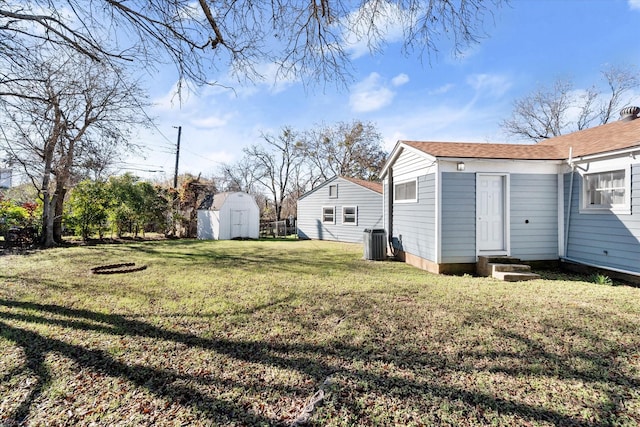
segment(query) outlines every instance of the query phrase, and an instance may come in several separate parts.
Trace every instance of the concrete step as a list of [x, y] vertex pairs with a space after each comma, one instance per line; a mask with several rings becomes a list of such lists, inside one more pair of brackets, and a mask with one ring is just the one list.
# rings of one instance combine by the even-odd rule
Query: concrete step
[[492, 272], [491, 264], [520, 264], [521, 260], [517, 258], [508, 256], [479, 256], [478, 261], [476, 265], [476, 271], [479, 276], [487, 277], [491, 276]]
[[508, 282], [514, 282], [521, 281], [534, 280], [540, 278], [540, 275], [534, 273], [497, 271], [491, 276], [496, 279]]
[[481, 261], [483, 260], [487, 263], [491, 263], [512, 264], [517, 264], [522, 262], [519, 258], [510, 256], [479, 256], [479, 260]]
[[521, 264], [501, 264], [489, 263], [489, 269], [492, 276], [496, 272], [520, 272], [522, 273], [531, 272], [531, 268], [529, 265]]

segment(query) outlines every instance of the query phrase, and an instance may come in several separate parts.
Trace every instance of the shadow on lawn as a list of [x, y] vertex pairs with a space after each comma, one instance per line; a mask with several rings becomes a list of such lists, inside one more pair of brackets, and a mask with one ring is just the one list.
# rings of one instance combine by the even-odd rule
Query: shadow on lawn
[[[291, 240], [284, 253], [272, 245], [273, 240], [261, 241], [255, 241], [253, 245], [247, 246], [244, 241], [238, 241], [238, 246], [225, 242], [223, 249], [213, 241], [205, 241], [199, 240], [182, 242], [178, 245], [171, 241], [162, 241], [147, 245], [126, 246], [118, 247], [126, 261], [128, 252], [133, 257], [138, 257], [140, 253], [145, 255], [144, 259], [160, 262], [172, 263], [177, 261], [186, 266], [200, 266], [204, 263], [217, 268], [224, 268], [229, 267], [262, 271], [286, 271], [306, 276], [333, 270], [347, 269], [351, 272], [371, 268], [359, 258], [347, 257], [341, 251], [318, 251], [316, 247], [300, 245], [301, 241]], [[295, 246], [294, 251], [290, 246]]]
[[[399, 399], [425, 395], [451, 402], [460, 402], [467, 407], [511, 415], [524, 422], [547, 422], [556, 425], [596, 426], [611, 420], [622, 409], [619, 405], [624, 396], [611, 392], [599, 411], [601, 421], [590, 421], [540, 406], [456, 386], [440, 380], [440, 374], [462, 373], [474, 368], [464, 366], [465, 360], [519, 358], [521, 368], [510, 370], [506, 364], [489, 369], [501, 370], [510, 375], [549, 375], [592, 383], [611, 383], [611, 386], [640, 387], [639, 380], [615, 370], [614, 364], [598, 363], [591, 369], [581, 369], [571, 366], [574, 357], [607, 360], [608, 354], [567, 354], [564, 358], [549, 352], [534, 340], [508, 331], [501, 331], [505, 339], [516, 340], [526, 347], [527, 351], [520, 353], [467, 353], [455, 361], [442, 355], [398, 350], [380, 347], [373, 351], [339, 342], [325, 345], [279, 343], [275, 342], [210, 338], [160, 328], [148, 323], [115, 314], [106, 314], [61, 306], [0, 299], [0, 306], [8, 309], [0, 313], [0, 336], [20, 347], [25, 354], [26, 365], [0, 376], [0, 386], [22, 370], [30, 370], [37, 378], [37, 382], [12, 414], [1, 414], [4, 419], [19, 424], [27, 419], [32, 412], [37, 410], [35, 403], [51, 382], [53, 378], [44, 361], [48, 353], [58, 353], [72, 360], [79, 367], [126, 380], [160, 398], [173, 401], [202, 414], [217, 424], [264, 425], [278, 425], [285, 421], [258, 414], [234, 401], [213, 397], [183, 383], [185, 379], [206, 385], [247, 388], [246, 384], [235, 382], [219, 382], [166, 369], [151, 368], [142, 364], [128, 364], [117, 360], [108, 353], [40, 334], [33, 328], [15, 326], [14, 322], [52, 325], [79, 330], [119, 336], [155, 338], [182, 344], [190, 348], [206, 349], [240, 361], [298, 371], [313, 380], [309, 389], [285, 388], [279, 391], [308, 397], [326, 377], [333, 374], [345, 378], [350, 384], [363, 383], [378, 393]], [[338, 391], [337, 405], [347, 408], [354, 424], [368, 416], [366, 407], [359, 400], [362, 390]], [[367, 368], [367, 364], [375, 361], [407, 366], [415, 371], [433, 373], [428, 380], [402, 378], [391, 373], [383, 374]], [[255, 394], [263, 396], [275, 391], [279, 386], [267, 384]], [[540, 364], [552, 367], [551, 372], [540, 373], [534, 367]], [[476, 424], [491, 423], [490, 419], [474, 419]]]

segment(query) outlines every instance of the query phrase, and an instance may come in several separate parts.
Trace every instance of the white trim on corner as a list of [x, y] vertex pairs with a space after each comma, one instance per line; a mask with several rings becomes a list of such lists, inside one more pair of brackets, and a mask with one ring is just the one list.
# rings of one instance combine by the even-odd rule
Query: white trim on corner
[[565, 242], [564, 244], [565, 236], [565, 211], [564, 178], [564, 172], [557, 173], [557, 198], [558, 210], [557, 214], [558, 222], [558, 253], [560, 257], [565, 256]]
[[437, 264], [441, 264], [442, 262], [441, 258], [442, 250], [442, 226], [441, 222], [442, 214], [442, 183], [440, 166], [440, 162], [436, 162], [436, 166], [434, 187], [435, 186], [435, 224], [435, 250], [436, 252], [434, 257]]

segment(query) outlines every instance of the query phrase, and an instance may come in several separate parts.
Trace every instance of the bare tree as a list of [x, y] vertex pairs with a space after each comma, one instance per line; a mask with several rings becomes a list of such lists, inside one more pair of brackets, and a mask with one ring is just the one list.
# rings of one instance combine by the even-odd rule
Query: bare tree
[[301, 147], [313, 171], [313, 176], [321, 179], [315, 181], [323, 181], [337, 175], [368, 180], [376, 180], [386, 158], [386, 154], [382, 148], [381, 143], [382, 139], [374, 124], [361, 122], [356, 120], [350, 123], [344, 122], [318, 127], [307, 132], [303, 143]]
[[243, 150], [245, 155], [254, 166], [257, 181], [267, 190], [271, 197], [275, 208], [275, 220], [281, 220], [282, 209], [284, 200], [289, 196], [292, 190], [292, 173], [302, 160], [302, 153], [299, 149], [298, 133], [289, 127], [284, 127], [278, 136], [262, 134], [267, 146], [253, 145]]
[[80, 57], [66, 57], [62, 55], [58, 58], [51, 57], [33, 64], [25, 78], [4, 86], [7, 90], [4, 94], [0, 103], [3, 126], [10, 136], [1, 146], [9, 159], [20, 166], [40, 193], [43, 201], [43, 242], [45, 246], [50, 246], [60, 239], [60, 226], [54, 226], [56, 218], [60, 218], [67, 188], [78, 169], [78, 164], [90, 161], [93, 153], [105, 144], [132, 149], [128, 142], [130, 127], [146, 123], [148, 119], [141, 111], [144, 107], [144, 95], [135, 84], [126, 84], [122, 76], [113, 69]]
[[530, 94], [515, 101], [511, 117], [501, 122], [501, 126], [507, 135], [537, 142], [570, 132], [587, 128], [595, 124], [605, 124], [615, 117], [615, 113], [631, 101], [625, 97], [634, 89], [640, 87], [640, 80], [636, 67], [629, 67], [607, 66], [601, 73], [605, 83], [604, 90], [595, 85], [585, 90], [577, 90], [571, 80], [559, 79], [549, 88], [544, 86], [539, 87]]
[[640, 81], [639, 70], [635, 67], [622, 67], [610, 66], [601, 71], [606, 83], [608, 99], [602, 103], [598, 111], [598, 116], [600, 124], [608, 123], [621, 109], [629, 104], [630, 100], [625, 98], [626, 94], [634, 89], [640, 87]]
[[344, 78], [349, 72], [349, 49], [352, 42], [366, 43], [371, 51], [380, 51], [387, 41], [390, 24], [403, 30], [403, 45], [406, 52], [417, 50], [421, 54], [437, 51], [436, 43], [440, 37], [450, 37], [457, 52], [484, 34], [482, 23], [504, 0], [407, 0], [362, 0], [356, 3], [341, 0], [230, 2], [214, 2], [206, 0], [95, 0], [33, 0], [0, 3], [0, 55], [17, 64], [29, 49], [53, 45], [69, 48], [93, 60], [107, 62], [137, 62], [146, 67], [163, 61], [175, 64], [181, 78], [201, 83], [211, 83], [209, 69], [229, 69], [239, 78], [260, 78], [259, 65], [266, 63], [278, 64], [280, 77], [302, 78], [306, 81], [331, 81]]
[[245, 156], [238, 161], [232, 164], [224, 163], [221, 164], [218, 169], [219, 174], [222, 175], [223, 187], [225, 191], [238, 191], [253, 194], [257, 192], [256, 188], [257, 180], [255, 165], [252, 159]]

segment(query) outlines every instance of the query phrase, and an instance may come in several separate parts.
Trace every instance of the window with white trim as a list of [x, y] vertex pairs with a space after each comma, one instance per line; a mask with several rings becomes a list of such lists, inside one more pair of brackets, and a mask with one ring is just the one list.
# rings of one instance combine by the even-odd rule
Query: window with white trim
[[413, 202], [417, 201], [417, 180], [412, 180], [410, 181], [402, 182], [394, 184], [394, 202]]
[[347, 206], [343, 207], [343, 214], [342, 223], [345, 224], [353, 225], [357, 225], [357, 206]]
[[604, 172], [584, 175], [584, 179], [586, 196], [586, 203], [585, 207], [606, 208], [610, 208], [616, 206], [623, 206], [625, 203], [625, 170], [615, 170], [617, 171]]
[[616, 213], [630, 213], [630, 179], [631, 167], [618, 163], [609, 169], [600, 168], [587, 172], [582, 175], [582, 194], [581, 213], [610, 211]]
[[329, 198], [338, 198], [338, 188], [337, 184], [333, 184], [335, 185], [329, 185]]
[[322, 222], [325, 223], [335, 224], [335, 207], [331, 206], [333, 207], [323, 207], [322, 210]]

